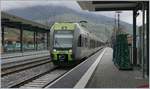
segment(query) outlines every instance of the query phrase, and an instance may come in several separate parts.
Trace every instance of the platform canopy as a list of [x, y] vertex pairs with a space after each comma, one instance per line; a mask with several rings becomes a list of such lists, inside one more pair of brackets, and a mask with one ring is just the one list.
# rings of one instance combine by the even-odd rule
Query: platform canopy
[[9, 26], [13, 26], [18, 27], [22, 26], [22, 28], [27, 28], [34, 29], [38, 30], [36, 29], [43, 30], [49, 31], [50, 27], [46, 25], [39, 23], [29, 20], [23, 18], [10, 14], [7, 13], [2, 11], [1, 14], [1, 19], [2, 25]]
[[137, 10], [142, 9], [141, 4], [139, 4], [143, 1], [78, 1], [78, 2], [80, 6], [83, 10], [96, 11], [110, 11], [125, 10], [134, 10], [139, 9]]

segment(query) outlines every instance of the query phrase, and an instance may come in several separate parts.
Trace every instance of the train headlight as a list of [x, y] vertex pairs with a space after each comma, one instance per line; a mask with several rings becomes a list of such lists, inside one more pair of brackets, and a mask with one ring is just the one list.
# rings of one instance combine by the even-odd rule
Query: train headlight
[[72, 50], [70, 48], [69, 52], [72, 53]]
[[53, 49], [54, 52], [56, 52], [56, 49]]

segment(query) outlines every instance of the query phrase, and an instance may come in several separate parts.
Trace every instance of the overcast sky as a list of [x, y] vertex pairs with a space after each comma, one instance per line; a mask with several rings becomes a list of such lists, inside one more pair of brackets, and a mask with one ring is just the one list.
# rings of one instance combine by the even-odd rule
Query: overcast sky
[[[51, 4], [61, 6], [65, 6], [69, 8], [71, 8], [77, 10], [81, 10], [81, 9], [77, 2], [75, 1], [68, 1], [68, 0], [66, 1], [62, 0], [64, 1], [59, 1], [55, 0], [55, 1], [50, 0], [52, 1], [44, 0], [26, 0], [28, 1], [22, 0], [24, 1], [16, 0], [2, 0], [1, 3], [1, 9], [3, 10], [7, 10], [17, 8], [21, 8], [30, 7], [38, 5], [53, 5]], [[120, 16], [120, 18], [121, 20], [126, 22], [132, 24], [132, 11], [123, 11]], [[105, 15], [105, 16], [114, 18], [115, 16], [115, 12], [113, 11], [109, 12], [95, 12], [96, 14]], [[137, 25], [141, 25], [141, 14], [137, 19]]]

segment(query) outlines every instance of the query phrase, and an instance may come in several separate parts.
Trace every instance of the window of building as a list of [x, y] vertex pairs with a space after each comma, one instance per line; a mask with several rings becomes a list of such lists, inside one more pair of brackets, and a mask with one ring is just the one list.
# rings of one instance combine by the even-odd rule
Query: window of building
[[4, 27], [4, 50], [3, 48], [4, 52], [13, 52], [20, 51], [21, 46], [20, 37], [20, 30], [15, 28]]

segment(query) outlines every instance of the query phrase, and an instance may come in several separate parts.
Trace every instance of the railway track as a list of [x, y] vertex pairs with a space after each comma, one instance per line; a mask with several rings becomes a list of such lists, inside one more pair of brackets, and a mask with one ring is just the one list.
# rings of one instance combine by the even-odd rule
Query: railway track
[[21, 63], [15, 64], [13, 66], [12, 62], [10, 66], [10, 64], [6, 64], [3, 66], [2, 64], [1, 73], [1, 77], [5, 76], [18, 72], [28, 69], [34, 67], [47, 63], [51, 62], [52, 61], [48, 60], [48, 57], [44, 57], [42, 58], [38, 58], [33, 60], [33, 59], [29, 61], [25, 61]]
[[9, 88], [14, 87], [22, 83], [32, 79], [43, 74], [52, 70], [57, 66], [54, 66], [50, 59], [47, 58], [49, 57], [38, 57], [40, 58], [33, 59], [26, 61], [25, 61], [18, 63], [14, 63], [2, 65], [1, 74], [1, 87], [4, 88]]
[[[1, 75], [2, 73], [1, 82], [1, 87], [4, 88], [17, 88], [22, 87], [20, 88], [24, 87], [22, 88], [29, 87], [36, 87], [43, 88], [45, 87], [64, 74], [72, 68], [68, 67], [70, 68], [59, 68], [56, 66], [54, 66], [50, 59], [49, 59], [46, 57], [39, 57], [41, 58], [37, 58], [33, 60], [33, 59], [29, 61], [17, 63], [16, 64], [12, 66], [12, 65], [13, 64], [9, 65], [2, 66], [2, 70]], [[92, 56], [94, 54], [93, 52]]]
[[52, 62], [47, 58], [49, 57], [40, 57], [40, 58], [29, 60], [31, 61], [26, 61], [16, 64], [17, 63], [13, 64], [9, 65], [9, 64], [3, 66], [2, 68], [1, 77], [2, 75], [1, 80], [2, 89], [3, 88], [17, 88], [22, 87], [20, 88], [24, 87], [22, 88], [29, 87], [37, 87], [42, 88], [46, 87], [49, 83], [53, 82], [53, 81], [61, 76], [69, 70], [70, 70], [71, 67], [67, 68], [60, 68], [56, 66], [54, 66]]
[[44, 88], [51, 83], [63, 75], [71, 69], [72, 68], [60, 68], [58, 67], [52, 71], [48, 72], [41, 76], [35, 79], [31, 80], [30, 81], [30, 82], [24, 84], [23, 86], [21, 83], [19, 87], [22, 88]]

